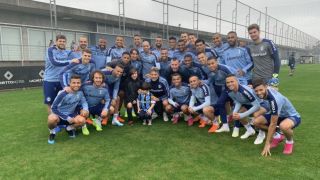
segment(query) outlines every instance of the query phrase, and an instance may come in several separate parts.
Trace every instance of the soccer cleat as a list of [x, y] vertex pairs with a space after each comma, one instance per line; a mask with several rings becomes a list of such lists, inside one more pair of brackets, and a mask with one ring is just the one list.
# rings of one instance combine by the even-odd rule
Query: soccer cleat
[[238, 137], [239, 135], [239, 128], [235, 127], [233, 128], [232, 137]]
[[146, 125], [147, 124], [145, 119], [144, 121], [143, 119], [143, 125]]
[[132, 117], [136, 117], [136, 112], [135, 114], [134, 110], [132, 110]]
[[226, 132], [230, 132], [230, 129], [228, 125], [222, 125], [221, 128], [215, 131], [217, 133]]
[[192, 117], [190, 117], [187, 122], [188, 122], [188, 126], [193, 126], [193, 123], [194, 121]]
[[158, 117], [157, 113], [153, 112], [155, 113], [152, 113], [152, 120], [157, 118]]
[[173, 124], [177, 124], [179, 119], [179, 115], [173, 115], [173, 116], [172, 120]]
[[126, 109], [125, 112], [124, 117], [126, 117], [127, 119], [128, 115]]
[[90, 133], [86, 126], [82, 127], [82, 134], [87, 136], [87, 135], [91, 134]]
[[93, 121], [93, 126], [95, 126], [97, 132], [98, 131], [102, 131], [102, 128], [100, 118], [97, 119]]
[[165, 122], [169, 121], [169, 119], [167, 115], [168, 114], [164, 112], [163, 115], [163, 119]]
[[208, 130], [208, 133], [215, 133], [219, 127], [220, 126], [216, 124], [212, 124], [211, 128]]
[[108, 121], [108, 118], [103, 118], [101, 124], [101, 125], [106, 126]]
[[73, 129], [68, 131], [67, 129], [67, 132], [70, 138], [75, 138], [76, 136], [76, 131]]
[[292, 154], [293, 150], [293, 144], [285, 143], [284, 147], [283, 154], [289, 155]]
[[152, 124], [152, 120], [149, 120], [148, 122], [148, 126], [151, 126]]
[[55, 140], [55, 134], [49, 134], [48, 143], [49, 144], [54, 144], [55, 142], [54, 138]]
[[112, 125], [121, 126], [122, 126], [124, 125], [117, 120], [118, 119], [113, 119], [112, 121]]
[[202, 128], [204, 128], [205, 127], [207, 123], [205, 122], [206, 121], [200, 120], [200, 125], [197, 127]]
[[246, 134], [244, 134], [239, 138], [243, 139], [247, 139], [249, 137], [254, 135], [255, 133], [256, 132], [252, 129], [253, 130], [248, 130], [244, 133]]
[[118, 116], [117, 119], [119, 122], [124, 123], [125, 121], [125, 120]]
[[256, 139], [255, 138], [254, 144], [257, 145], [262, 144], [265, 138], [265, 132], [261, 130], [259, 130], [259, 132]]
[[274, 148], [278, 146], [280, 142], [282, 142], [285, 138], [285, 136], [281, 134], [280, 137], [281, 138], [273, 138], [272, 142], [271, 143], [270, 148]]
[[93, 124], [93, 120], [89, 118], [87, 118], [86, 121], [86, 123], [92, 125]]

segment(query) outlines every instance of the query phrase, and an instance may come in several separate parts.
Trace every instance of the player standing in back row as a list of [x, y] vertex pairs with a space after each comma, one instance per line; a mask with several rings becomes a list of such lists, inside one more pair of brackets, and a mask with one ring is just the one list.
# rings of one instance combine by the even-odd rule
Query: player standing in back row
[[279, 84], [278, 76], [280, 68], [280, 62], [279, 57], [278, 50], [273, 41], [266, 39], [261, 39], [260, 36], [260, 28], [257, 24], [253, 24], [248, 27], [248, 31], [251, 39], [252, 39], [254, 43], [253, 44], [248, 46], [251, 52], [251, 55], [253, 59], [253, 65], [254, 63], [252, 74], [252, 80], [261, 78], [262, 79], [270, 85], [274, 86], [278, 86]]

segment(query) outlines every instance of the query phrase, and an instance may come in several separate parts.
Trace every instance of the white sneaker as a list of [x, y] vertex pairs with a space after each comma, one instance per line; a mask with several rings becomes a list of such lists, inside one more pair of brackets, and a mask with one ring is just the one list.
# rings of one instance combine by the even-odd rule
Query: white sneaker
[[216, 130], [216, 133], [225, 132], [230, 132], [230, 129], [228, 125], [227, 124], [225, 125], [226, 124], [222, 125], [222, 127], [220, 129]]
[[239, 128], [235, 127], [233, 128], [232, 137], [238, 137], [239, 135]]
[[152, 118], [152, 120], [157, 118], [158, 117], [157, 113], [153, 112], [152, 115], [151, 120]]
[[146, 125], [147, 124], [145, 119], [144, 121], [143, 119], [143, 125]]
[[265, 138], [265, 132], [261, 130], [259, 130], [259, 132], [256, 139], [255, 138], [254, 144], [257, 145], [262, 144]]
[[244, 134], [239, 138], [243, 139], [246, 139], [251, 136], [255, 135], [255, 131], [252, 129], [253, 130], [248, 130], [244, 133], [246, 134]]
[[169, 121], [169, 119], [167, 115], [168, 114], [164, 112], [163, 115], [163, 119], [165, 122]]
[[152, 120], [149, 120], [148, 122], [148, 126], [151, 126], [152, 124]]
[[124, 125], [117, 120], [118, 119], [113, 118], [112, 123], [112, 125], [121, 126], [122, 126]]

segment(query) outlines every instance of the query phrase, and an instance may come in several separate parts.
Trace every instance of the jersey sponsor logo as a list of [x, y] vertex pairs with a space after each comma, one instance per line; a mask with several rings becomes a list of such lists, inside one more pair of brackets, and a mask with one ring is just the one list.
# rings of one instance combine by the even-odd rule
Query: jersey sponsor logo
[[243, 92], [250, 101], [253, 101], [254, 99], [254, 98], [248, 91], [244, 90]]

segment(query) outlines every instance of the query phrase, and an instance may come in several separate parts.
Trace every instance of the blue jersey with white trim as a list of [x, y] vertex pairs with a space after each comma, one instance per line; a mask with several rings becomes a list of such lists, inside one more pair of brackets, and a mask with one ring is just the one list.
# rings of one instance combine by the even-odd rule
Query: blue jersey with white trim
[[169, 97], [169, 86], [165, 78], [159, 77], [156, 81], [152, 81], [150, 78], [146, 79], [146, 82], [150, 83], [151, 87], [150, 91], [152, 94], [153, 95], [161, 100], [166, 99]]
[[81, 83], [83, 84], [87, 81], [89, 80], [90, 74], [95, 69], [95, 65], [92, 63], [83, 64], [81, 59], [78, 60], [81, 62], [77, 63], [72, 63], [66, 67], [60, 75], [60, 82], [62, 87], [65, 87], [69, 85], [70, 83], [70, 79], [72, 75], [79, 75], [81, 78]]
[[[211, 57], [218, 58], [218, 56], [215, 50], [213, 49], [207, 48], [206, 47], [204, 52], [207, 58], [209, 59]], [[196, 56], [194, 62], [197, 63], [199, 63], [200, 65], [200, 63], [197, 57]]]
[[88, 82], [83, 86], [82, 90], [87, 101], [89, 107], [93, 107], [101, 103], [102, 100], [104, 100], [105, 104], [103, 109], [107, 111], [109, 111], [108, 110], [110, 103], [110, 99], [108, 90], [106, 86], [104, 85], [103, 85], [99, 87], [95, 86], [92, 82]]
[[178, 49], [173, 48], [169, 48], [171, 49], [168, 49], [168, 57], [172, 59], [174, 56], [174, 52]]
[[151, 106], [151, 105], [155, 103], [152, 99], [152, 95], [149, 91], [147, 94], [142, 94], [141, 92], [138, 96], [137, 100], [139, 103], [139, 108], [144, 111], [147, 111]]
[[209, 75], [208, 73], [208, 79], [210, 83], [212, 83], [217, 86], [225, 86], [226, 84], [226, 76], [229, 74], [235, 73], [235, 70], [225, 65], [219, 64], [218, 63], [218, 67], [216, 71], [211, 71]]
[[77, 106], [80, 105], [81, 105], [82, 109], [89, 111], [88, 110], [88, 105], [82, 91], [73, 92], [69, 93], [64, 90], [63, 90], [59, 92], [53, 103], [51, 107], [53, 113], [57, 115], [63, 120], [71, 120], [69, 119], [73, 118], [68, 115], [74, 114]]
[[123, 53], [127, 51], [126, 48], [122, 47], [119, 47], [113, 46], [108, 50], [107, 54], [108, 58], [107, 56], [107, 62], [114, 61], [112, 60], [117, 60], [121, 59]]
[[209, 88], [207, 84], [203, 83], [202, 83], [196, 88], [191, 88], [191, 93], [192, 93], [189, 104], [189, 107], [191, 107], [196, 111], [197, 111], [204, 108], [205, 107], [210, 105], [211, 103], [211, 96]]
[[53, 47], [48, 48], [46, 55], [45, 70], [44, 77], [44, 81], [53, 82], [59, 82], [59, 76], [60, 74], [67, 65], [69, 65], [72, 59], [70, 56], [71, 55], [71, 51], [67, 50], [62, 50], [58, 49], [56, 45], [52, 46]]
[[267, 94], [266, 99], [269, 103], [270, 107], [271, 115], [277, 115], [280, 117], [286, 117], [295, 116], [300, 117], [300, 115], [296, 110], [292, 104], [288, 99], [288, 98], [284, 96], [279, 92], [274, 89], [270, 88], [267, 89]]
[[179, 60], [181, 64], [184, 60], [185, 55], [189, 54], [190, 56], [191, 54], [192, 58], [193, 62], [194, 62], [196, 58], [194, 54], [192, 52], [185, 50], [187, 51], [183, 51], [175, 50], [177, 51], [173, 52], [173, 58], [175, 58]]

